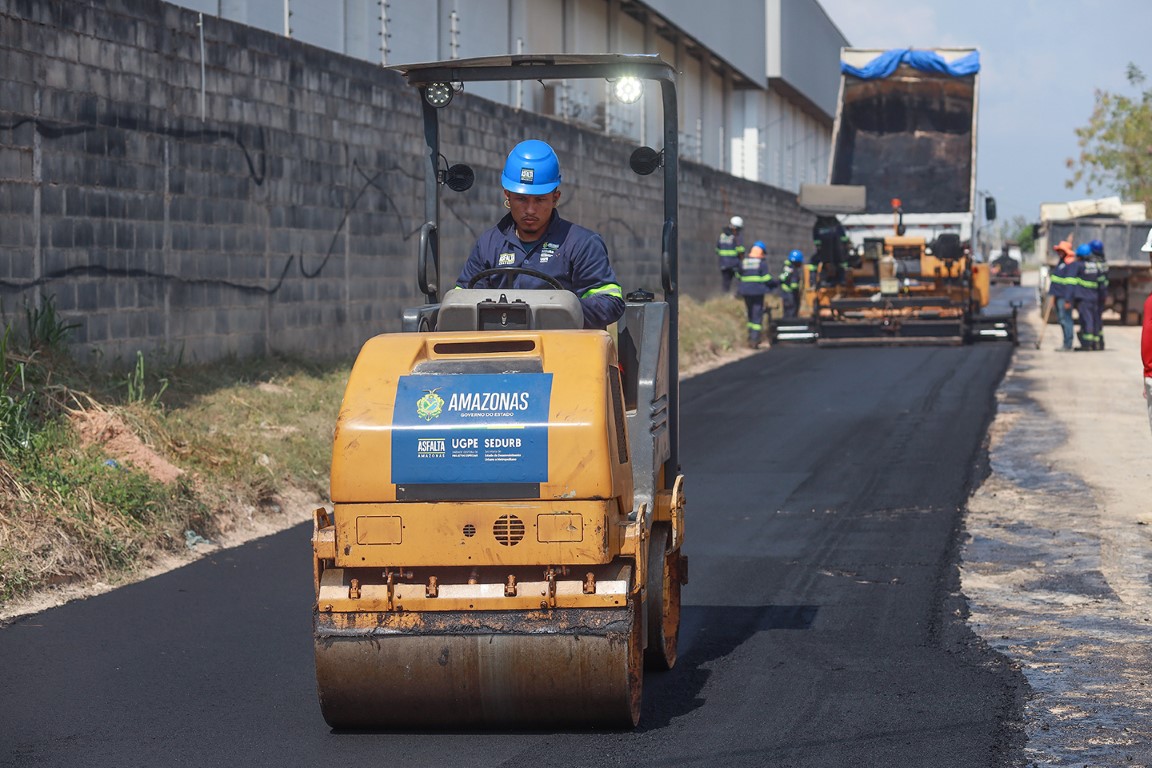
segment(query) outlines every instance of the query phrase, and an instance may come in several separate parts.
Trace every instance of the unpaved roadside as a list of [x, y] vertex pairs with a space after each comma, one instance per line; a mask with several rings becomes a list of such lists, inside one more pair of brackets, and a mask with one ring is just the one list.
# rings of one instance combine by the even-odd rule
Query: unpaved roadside
[[1040, 327], [1034, 301], [1025, 311], [1021, 343], [998, 394], [998, 414], [990, 430], [990, 475], [971, 498], [966, 523], [968, 537], [962, 551], [962, 589], [969, 602], [971, 627], [992, 647], [1018, 663], [1034, 693], [1026, 705], [1027, 760], [1035, 766], [1152, 766], [1152, 441], [1142, 391], [1138, 328], [1107, 326], [1105, 352], [1057, 352], [1059, 327], [1049, 326], [1040, 349], [1034, 347]]
[[[71, 583], [56, 585], [19, 599], [0, 603], [0, 629], [15, 618], [37, 613], [73, 601], [95, 596], [132, 582], [147, 579], [186, 565], [200, 558], [223, 549], [232, 548], [310, 520], [316, 507], [327, 505], [325, 499], [292, 487], [278, 490], [277, 504], [238, 508], [232, 516], [217, 521], [222, 531], [211, 540], [191, 535], [184, 550], [160, 554], [139, 571], [119, 575], [115, 580]], [[160, 466], [160, 478], [180, 474], [178, 470], [132, 435], [126, 433], [127, 427], [116, 419], [112, 425], [107, 412], [89, 414], [78, 428], [82, 433], [109, 434], [124, 445], [111, 445], [105, 440], [105, 448], [122, 461], [127, 460], [140, 466]], [[682, 371], [681, 381], [759, 352], [750, 349], [738, 348], [721, 352], [693, 363]]]

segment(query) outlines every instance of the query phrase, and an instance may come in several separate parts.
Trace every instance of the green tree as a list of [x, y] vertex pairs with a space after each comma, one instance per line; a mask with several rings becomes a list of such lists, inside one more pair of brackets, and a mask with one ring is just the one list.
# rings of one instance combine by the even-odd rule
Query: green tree
[[1152, 207], [1152, 88], [1145, 88], [1146, 76], [1134, 63], [1129, 63], [1126, 76], [1129, 83], [1138, 93], [1135, 98], [1096, 89], [1094, 109], [1087, 125], [1076, 130], [1080, 151], [1079, 158], [1068, 158], [1067, 165], [1073, 176], [1065, 183], [1069, 189], [1082, 181], [1089, 195], [1102, 190], [1119, 194], [1125, 201], [1142, 202]]
[[1033, 253], [1035, 246], [1032, 228], [1033, 224], [1026, 219], [1023, 215], [1017, 215], [1012, 218], [1010, 222], [1005, 223], [1006, 233], [1006, 239], [1015, 242], [1020, 248], [1023, 253]]

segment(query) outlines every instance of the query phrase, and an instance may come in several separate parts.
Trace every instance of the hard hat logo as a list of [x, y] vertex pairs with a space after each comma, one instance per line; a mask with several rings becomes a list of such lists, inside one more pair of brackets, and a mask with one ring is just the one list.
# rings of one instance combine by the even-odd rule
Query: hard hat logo
[[514, 194], [533, 195], [542, 195], [552, 192], [560, 185], [561, 179], [559, 160], [552, 148], [546, 142], [530, 139], [516, 145], [508, 155], [502, 174], [501, 183], [504, 189]]

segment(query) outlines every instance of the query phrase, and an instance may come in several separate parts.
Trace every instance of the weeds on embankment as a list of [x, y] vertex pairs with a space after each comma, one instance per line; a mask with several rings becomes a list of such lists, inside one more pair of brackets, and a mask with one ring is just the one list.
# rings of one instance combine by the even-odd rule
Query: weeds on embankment
[[[161, 355], [149, 361], [139, 352], [132, 365], [79, 366], [67, 355], [66, 342], [72, 326], [56, 313], [52, 300], [45, 297], [18, 322], [5, 325], [0, 341], [0, 605], [56, 584], [126, 581], [163, 553], [179, 551], [195, 541], [214, 538], [246, 517], [277, 513], [282, 495], [297, 490], [326, 499], [332, 432], [352, 361], [323, 364], [284, 359], [227, 360], [195, 367]], [[703, 303], [681, 299], [680, 345], [682, 370], [698, 367], [744, 346], [744, 304], [729, 297]]]
[[132, 367], [78, 367], [64, 348], [71, 326], [55, 312], [53, 302], [45, 297], [36, 308], [25, 309], [24, 323], [8, 323], [0, 336], [0, 604], [55, 584], [120, 580], [165, 551], [179, 551], [189, 540], [210, 539], [241, 517], [278, 506], [277, 494], [291, 487], [322, 495], [326, 490], [330, 435], [348, 365], [324, 367], [288, 360], [231, 360], [207, 366], [148, 364], [140, 353]]

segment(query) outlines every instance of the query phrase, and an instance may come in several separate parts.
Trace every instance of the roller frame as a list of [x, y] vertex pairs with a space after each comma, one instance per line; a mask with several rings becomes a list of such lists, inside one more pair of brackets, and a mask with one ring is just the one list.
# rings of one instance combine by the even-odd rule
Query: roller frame
[[[342, 534], [334, 517], [350, 510], [317, 510], [313, 537], [315, 582], [314, 643], [320, 703], [325, 720], [336, 729], [435, 729], [469, 727], [547, 726], [631, 728], [639, 720], [645, 646], [660, 641], [662, 629], [679, 625], [679, 586], [687, 580], [687, 561], [680, 552], [684, 536], [684, 493], [678, 453], [678, 122], [674, 68], [654, 56], [608, 54], [493, 57], [394, 67], [417, 89], [435, 82], [637, 77], [659, 83], [664, 117], [663, 143], [664, 211], [661, 256], [662, 302], [631, 303], [619, 327], [618, 354], [628, 387], [626, 419], [633, 509], [616, 511], [619, 523], [606, 538], [602, 556], [588, 547], [551, 546], [549, 558], [538, 563], [510, 562], [469, 568], [457, 563], [357, 563], [357, 546], [349, 545], [347, 521]], [[420, 230], [417, 283], [427, 303], [404, 313], [405, 332], [434, 332], [440, 307], [439, 230], [441, 163], [437, 110], [422, 104], [427, 147], [425, 221]], [[670, 668], [675, 661], [675, 640], [664, 636], [663, 649], [651, 648], [657, 667]], [[659, 531], [658, 551], [649, 552], [651, 531]], [[409, 515], [415, 507], [399, 504]]]

